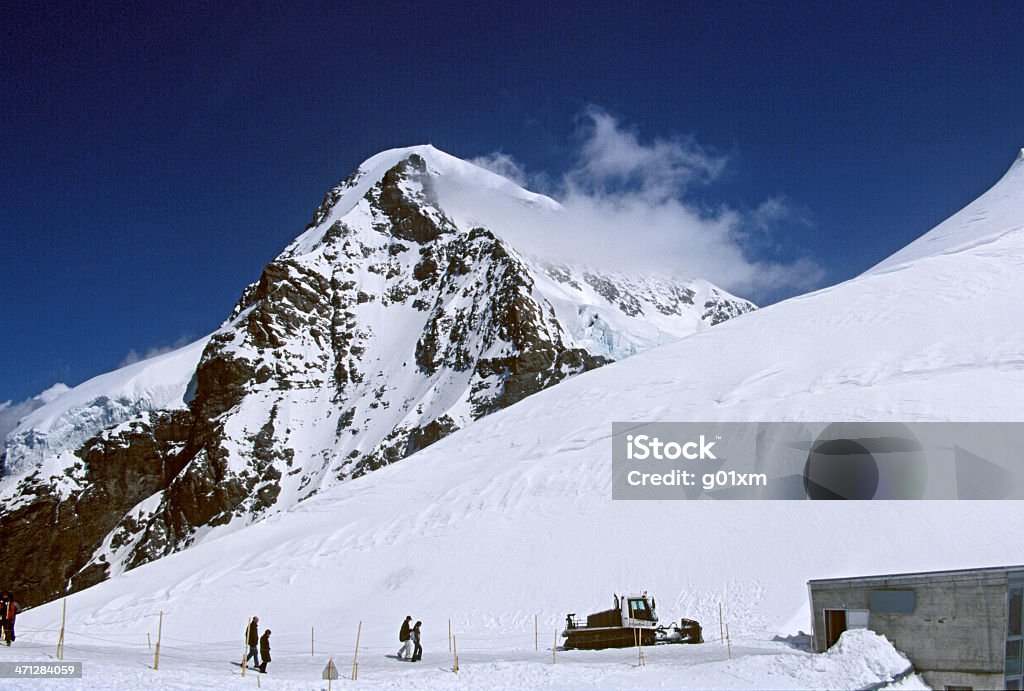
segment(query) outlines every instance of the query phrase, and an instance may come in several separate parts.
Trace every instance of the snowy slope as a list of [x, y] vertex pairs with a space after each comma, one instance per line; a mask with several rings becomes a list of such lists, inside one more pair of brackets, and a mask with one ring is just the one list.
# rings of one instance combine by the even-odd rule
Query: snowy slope
[[[657, 596], [663, 618], [694, 617], [714, 631], [720, 601], [734, 634], [741, 637], [808, 627], [806, 580], [844, 575], [1020, 563], [1019, 502], [612, 502], [609, 434], [612, 420], [1023, 420], [1024, 411], [1024, 322], [1016, 317], [1024, 290], [1024, 177], [1018, 164], [973, 210], [999, 222], [961, 225], [956, 233], [940, 225], [942, 242], [919, 244], [913, 255], [835, 287], [771, 306], [682, 340], [575, 377], [470, 425], [393, 466], [330, 488], [287, 512], [129, 572], [68, 599], [69, 616], [79, 631], [145, 632], [160, 609], [180, 628], [202, 620], [197, 640], [234, 640], [246, 618], [257, 612], [265, 624], [300, 641], [311, 625], [340, 641], [360, 619], [364, 644], [383, 649], [392, 643], [396, 626], [408, 612], [426, 623], [428, 651], [444, 648], [446, 619], [468, 640], [497, 641], [503, 636], [530, 636], [537, 613], [544, 632], [556, 629], [567, 613], [602, 609], [614, 591], [647, 589]], [[54, 603], [24, 615], [40, 628], [54, 628], [60, 608]], [[936, 543], [957, 545], [955, 551], [935, 550]]]

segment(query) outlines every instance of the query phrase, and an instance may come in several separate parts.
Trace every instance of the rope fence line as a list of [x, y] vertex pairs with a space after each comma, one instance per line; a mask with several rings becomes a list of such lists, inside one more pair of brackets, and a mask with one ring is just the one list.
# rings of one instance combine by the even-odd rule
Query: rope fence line
[[[507, 649], [504, 644], [514, 641], [522, 642], [521, 648], [525, 651], [532, 648], [534, 636], [530, 634], [460, 637], [460, 641], [464, 640], [479, 644], [475, 645], [460, 644], [462, 651], [491, 651]], [[65, 638], [74, 638], [111, 644], [124, 648], [137, 649], [141, 652], [150, 650], [152, 646], [150, 642], [138, 640], [134, 641], [117, 640], [108, 636], [117, 635], [139, 639], [146, 634], [112, 634], [105, 631], [103, 636], [69, 629], [64, 629]], [[197, 642], [192, 639], [164, 636], [168, 640], [192, 645], [177, 645], [170, 643], [162, 643], [162, 650], [184, 652], [195, 650], [234, 652], [241, 644], [225, 642]], [[282, 657], [311, 657], [309, 649], [299, 644], [279, 644], [274, 646], [273, 651]], [[317, 642], [317, 647], [324, 651], [346, 651], [354, 648], [355, 642], [344, 642], [322, 640]], [[391, 651], [395, 649], [392, 645], [370, 645], [360, 644], [360, 649], [366, 651]], [[24, 634], [58, 634], [60, 630], [21, 628], [19, 632]], [[51, 646], [41, 643], [23, 643], [20, 647], [32, 647], [45, 648]], [[478, 645], [487, 642], [499, 643], [496, 645]], [[66, 644], [66, 648], [71, 649], [74, 647]]]
[[[65, 651], [73, 651], [84, 653], [124, 658], [137, 657], [148, 659], [148, 650], [144, 649], [126, 651], [122, 649], [114, 650], [104, 650], [99, 646], [87, 647], [65, 643], [63, 647]], [[188, 648], [176, 646], [163, 646], [161, 650], [161, 658], [216, 663], [222, 662], [223, 658], [215, 659], [184, 654], [192, 650], [209, 652], [209, 646], [204, 645], [193, 648]], [[275, 660], [309, 660], [311, 656], [307, 653], [297, 652], [292, 649], [280, 654], [281, 647], [274, 647], [273, 651]], [[20, 642], [16, 646], [21, 649], [32, 649], [36, 650], [53, 649], [54, 645], [35, 642]], [[360, 651], [391, 651], [390, 647], [379, 646], [365, 647], [360, 644]], [[492, 650], [503, 650], [499, 648], [466, 648], [465, 650], [487, 651]], [[93, 639], [110, 642], [98, 637], [89, 637]], [[230, 646], [231, 652], [239, 646]]]
[[[236, 643], [223, 641], [206, 643], [184, 638], [158, 634], [156, 640], [156, 655], [150, 663], [146, 661], [154, 650], [151, 632], [124, 633], [101, 631], [101, 635], [66, 629], [63, 612], [60, 629], [19, 627], [19, 632], [31, 634], [33, 641], [19, 643], [17, 647], [37, 650], [56, 649], [56, 659], [63, 659], [64, 649], [81, 654], [117, 657], [145, 665], [156, 672], [160, 655], [168, 659], [187, 662], [217, 664], [235, 656], [244, 645], [244, 639]], [[500, 652], [526, 654], [526, 659], [540, 658], [551, 652], [553, 665], [556, 659], [555, 652], [559, 646], [559, 630], [555, 629], [554, 643], [551, 647], [539, 645], [537, 625], [538, 617], [534, 615], [534, 632], [510, 633], [496, 633], [492, 635], [459, 636], [462, 651], [486, 653]], [[385, 657], [394, 657], [395, 645], [366, 645], [356, 641], [341, 642], [321, 639], [313, 641], [313, 629], [310, 629], [309, 648], [303, 643], [294, 642], [294, 635], [288, 637], [290, 642], [272, 647], [275, 660], [295, 662], [300, 660], [318, 667], [326, 656], [337, 657], [342, 653], [350, 653], [355, 649], [369, 654], [388, 653]], [[454, 639], [456, 631], [449, 618], [448, 627], [449, 650], [454, 653]], [[119, 650], [103, 650], [101, 646], [81, 647], [90, 641], [116, 646]], [[452, 672], [458, 673], [458, 653], [453, 656]], [[39, 637], [48, 638], [57, 638], [56, 645], [40, 642]], [[355, 680], [358, 667], [354, 656], [352, 676]], [[67, 645], [68, 637], [76, 639], [77, 645]], [[161, 643], [161, 637], [179, 644]], [[223, 654], [225, 658], [213, 658], [207, 656]], [[161, 626], [164, 613], [160, 614]], [[137, 625], [140, 620], [132, 620]]]
[[[64, 628], [64, 636], [71, 636], [108, 643], [124, 647], [150, 648], [151, 644], [143, 640], [129, 641], [119, 640], [108, 637], [117, 635], [139, 639], [147, 634], [116, 634], [105, 632], [103, 636]], [[234, 650], [239, 644], [224, 642], [197, 642], [192, 639], [181, 638], [164, 635], [163, 639], [192, 644], [187, 646], [163, 644], [163, 648], [183, 650], [200, 648], [207, 649], [213, 648]], [[533, 634], [464, 637], [464, 640], [477, 642], [498, 641], [508, 642], [514, 640], [523, 641], [525, 650], [527, 643], [533, 641]], [[299, 644], [279, 644], [272, 649], [309, 656], [309, 649]], [[354, 648], [356, 642], [342, 642], [323, 640], [317, 640], [317, 646], [332, 649], [347, 649]], [[60, 633], [58, 629], [34, 629], [19, 627], [18, 632], [22, 634], [33, 634]], [[392, 650], [392, 645], [370, 645], [360, 644], [360, 650]], [[483, 650], [496, 649], [496, 646], [462, 646], [464, 650], [478, 649]]]
[[[65, 644], [62, 649], [66, 651], [70, 650], [93, 654], [105, 655], [105, 656], [125, 658], [126, 654], [122, 651], [106, 651], [93, 648], [82, 648], [77, 646], [73, 646]], [[43, 646], [46, 647], [53, 647], [51, 646]]]
[[[65, 635], [70, 634], [113, 642], [123, 645], [138, 645], [139, 643], [116, 641], [106, 638], [106, 636], [118, 636], [136, 638], [144, 637], [146, 633], [121, 634], [105, 632], [103, 637], [69, 629], [65, 629]], [[517, 639], [531, 642], [534, 638], [533, 634], [515, 634], [513, 635], [489, 636], [461, 636], [459, 640], [485, 641]], [[19, 626], [17, 630], [21, 633], [59, 633], [59, 629], [32, 629]], [[355, 642], [343, 643], [317, 639], [317, 645], [324, 644], [330, 646], [346, 647], [344, 646], [354, 647]], [[185, 642], [194, 642], [194, 639], [189, 639], [170, 636], [165, 634], [163, 639]], [[201, 645], [234, 646], [234, 643], [216, 642], [214, 643], [203, 643]], [[382, 649], [387, 649], [391, 646], [378, 646]], [[368, 647], [361, 644], [359, 648], [363, 649]]]
[[52, 644], [30, 643], [18, 642], [16, 645], [17, 648], [50, 649], [54, 647]]
[[[63, 629], [65, 640], [62, 650], [83, 654], [89, 654], [113, 657], [146, 659], [152, 646], [151, 642], [136, 640], [119, 640], [110, 636], [140, 639], [144, 634], [122, 634], [105, 632], [101, 635], [68, 629]], [[222, 642], [199, 643], [194, 640], [170, 636], [163, 637], [180, 644], [162, 643], [161, 657], [174, 660], [217, 664], [224, 659], [203, 656], [223, 653], [230, 657], [241, 644]], [[52, 649], [54, 645], [38, 641], [38, 635], [62, 633], [59, 629], [21, 627], [19, 631], [23, 639], [27, 633], [34, 640], [24, 640], [18, 643], [17, 648], [36, 650]], [[505, 643], [519, 640], [523, 653], [531, 649], [533, 635], [524, 633], [489, 636], [478, 636], [466, 637], [466, 641]], [[273, 649], [275, 660], [308, 660], [312, 657], [308, 649], [298, 644], [276, 645]], [[323, 640], [317, 642], [317, 647], [321, 649], [321, 657], [332, 651], [348, 651], [354, 649], [355, 643]], [[508, 649], [503, 645], [460, 645], [463, 651], [491, 652]], [[369, 653], [392, 652], [396, 649], [390, 645], [360, 645], [360, 650]], [[102, 650], [103, 646], [82, 647], [81, 642], [94, 641], [115, 646], [118, 650]]]

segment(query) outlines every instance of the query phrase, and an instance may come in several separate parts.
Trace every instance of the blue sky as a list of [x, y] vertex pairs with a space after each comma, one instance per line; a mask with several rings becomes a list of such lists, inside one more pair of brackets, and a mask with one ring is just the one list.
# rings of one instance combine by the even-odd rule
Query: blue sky
[[[505, 156], [526, 179], [557, 194], [588, 170], [587, 194], [651, 193], [660, 173], [683, 165], [681, 179], [656, 190], [657, 201], [714, 219], [728, 218], [750, 265], [789, 267], [789, 279], [746, 287], [762, 303], [806, 289], [791, 276], [804, 268], [818, 286], [838, 282], [867, 269], [974, 198], [998, 178], [1024, 143], [1024, 14], [1016, 3], [556, 3], [295, 3], [81, 4], [5, 2], [0, 10], [0, 310], [0, 400], [20, 401], [59, 381], [75, 384], [129, 360], [202, 336], [219, 325], [247, 283], [304, 227], [326, 190], [378, 150], [428, 142], [462, 158]], [[595, 169], [594, 143], [633, 144], [639, 168]]]

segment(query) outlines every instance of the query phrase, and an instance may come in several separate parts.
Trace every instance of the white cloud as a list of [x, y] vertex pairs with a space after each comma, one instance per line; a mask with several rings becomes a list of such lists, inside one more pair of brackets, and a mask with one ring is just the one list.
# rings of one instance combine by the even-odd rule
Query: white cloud
[[140, 354], [134, 349], [129, 349], [128, 353], [121, 360], [118, 367], [123, 367], [167, 353], [174, 351], [188, 344], [190, 340], [187, 336], [182, 336], [171, 345], [158, 347], [153, 347]]
[[[826, 273], [813, 259], [803, 258], [782, 262], [765, 257], [776, 255], [787, 228], [814, 224], [810, 212], [780, 196], [768, 198], [746, 212], [724, 205], [709, 209], [691, 200], [690, 192], [699, 186], [705, 195], [729, 170], [730, 158], [699, 145], [691, 136], [645, 141], [604, 110], [592, 106], [584, 111], [577, 162], [565, 173], [553, 194], [564, 207], [560, 213], [540, 214], [511, 206], [491, 215], [502, 220], [495, 230], [510, 237], [514, 244], [547, 257], [614, 270], [667, 273], [690, 278], [704, 278], [728, 290], [761, 302], [819, 287]], [[529, 173], [506, 153], [478, 158], [493, 172], [511, 171], [513, 181], [530, 179]], [[771, 253], [763, 252], [767, 244], [775, 245]]]
[[786, 225], [810, 227], [814, 225], [813, 213], [807, 208], [793, 203], [784, 197], [780, 196], [772, 196], [760, 203], [750, 215], [750, 220], [755, 227], [761, 230], [769, 231], [777, 227]]
[[489, 154], [470, 159], [469, 162], [506, 178], [521, 186], [526, 186], [528, 182], [526, 173], [522, 166], [509, 155], [502, 152], [494, 152]]
[[728, 157], [714, 153], [702, 147], [691, 137], [653, 140], [650, 144], [641, 143], [636, 133], [625, 129], [615, 117], [600, 108], [592, 106], [584, 110], [583, 138], [578, 166], [567, 177], [572, 186], [590, 190], [604, 188], [607, 184], [630, 187], [645, 196], [658, 199], [675, 196], [696, 183], [706, 184], [715, 180], [727, 169]]

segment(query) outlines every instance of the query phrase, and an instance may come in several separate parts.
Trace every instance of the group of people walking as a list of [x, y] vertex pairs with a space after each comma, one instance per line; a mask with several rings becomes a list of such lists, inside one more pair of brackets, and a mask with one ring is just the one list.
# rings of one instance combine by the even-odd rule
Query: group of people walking
[[[253, 616], [245, 631], [245, 640], [248, 647], [248, 653], [242, 665], [246, 666], [251, 658], [255, 669], [262, 673], [267, 673], [267, 664], [271, 662], [270, 629], [266, 629], [262, 635], [259, 634], [259, 617]], [[417, 621], [411, 625], [412, 617], [407, 615], [401, 627], [399, 637], [402, 646], [397, 653], [397, 658], [414, 662], [422, 660], [421, 631], [422, 621]], [[4, 592], [0, 597], [0, 640], [10, 646], [15, 640], [14, 626], [19, 607], [9, 592]]]
[[[242, 665], [246, 666], [251, 658], [255, 669], [262, 673], [267, 673], [267, 663], [271, 662], [270, 629], [266, 629], [262, 635], [259, 634], [259, 617], [253, 616], [246, 629], [245, 640], [248, 647], [248, 653]], [[411, 625], [412, 617], [407, 615], [401, 627], [399, 637], [402, 646], [397, 653], [397, 658], [414, 662], [422, 660], [421, 631], [422, 621], [417, 621]], [[9, 592], [4, 592], [0, 597], [0, 640], [10, 646], [15, 640], [14, 626], [19, 607]]]
[[261, 637], [258, 630], [259, 619], [254, 615], [246, 630], [246, 642], [248, 646], [248, 653], [242, 666], [246, 665], [251, 657], [255, 669], [262, 673], [266, 673], [267, 664], [271, 661], [270, 648], [270, 640], [271, 630], [266, 629]]
[[420, 661], [422, 657], [421, 634], [422, 621], [416, 621], [414, 625], [410, 626], [412, 620], [412, 616], [407, 616], [402, 625], [400, 631], [399, 638], [403, 645], [397, 652], [398, 659], [406, 659], [413, 662]]
[[[248, 649], [248, 653], [242, 666], [246, 666], [251, 658], [255, 669], [262, 673], [266, 673], [267, 664], [271, 661], [270, 648], [270, 638], [271, 632], [268, 628], [259, 637], [259, 618], [254, 615], [246, 629], [245, 638]], [[399, 635], [402, 646], [397, 653], [397, 658], [414, 662], [422, 660], [421, 631], [422, 621], [417, 621], [412, 625], [412, 616], [407, 616], [402, 624]]]
[[4, 592], [0, 597], [0, 641], [4, 642], [7, 646], [11, 646], [15, 639], [15, 619], [19, 609], [19, 605], [14, 601], [10, 592]]

